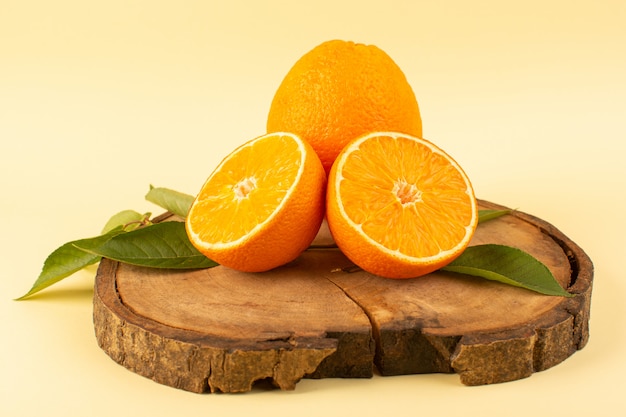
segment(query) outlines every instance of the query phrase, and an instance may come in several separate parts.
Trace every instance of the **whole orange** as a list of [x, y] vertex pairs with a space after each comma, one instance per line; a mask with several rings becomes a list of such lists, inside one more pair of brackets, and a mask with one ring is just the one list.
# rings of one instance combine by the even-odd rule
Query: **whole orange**
[[419, 108], [415, 95], [404, 74], [397, 64], [382, 50], [375, 46], [339, 40], [333, 40], [322, 43], [301, 57], [289, 71], [277, 90], [270, 107], [267, 123], [267, 132], [292, 132], [310, 143], [317, 153], [327, 173], [336, 157], [348, 142], [367, 133], [378, 131], [394, 131], [422, 137], [422, 126]]

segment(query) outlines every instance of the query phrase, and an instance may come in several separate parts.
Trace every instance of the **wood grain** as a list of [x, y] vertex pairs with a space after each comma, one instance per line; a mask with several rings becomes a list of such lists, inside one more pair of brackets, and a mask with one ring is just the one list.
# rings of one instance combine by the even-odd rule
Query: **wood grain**
[[[248, 392], [257, 381], [268, 381], [282, 389], [293, 389], [301, 378], [371, 378], [375, 369], [382, 375], [451, 372], [458, 373], [463, 384], [474, 385], [504, 382], [524, 378], [558, 364], [587, 344], [593, 270], [593, 265], [583, 250], [550, 224], [527, 214], [517, 212], [480, 225], [471, 244], [500, 243], [524, 249], [547, 265], [561, 285], [577, 296], [570, 298], [544, 296], [530, 291], [460, 274], [437, 272], [413, 280], [388, 280], [354, 268], [338, 249], [309, 250], [288, 265], [263, 273], [242, 273], [220, 266], [206, 270], [179, 271], [142, 268], [103, 259], [96, 278], [94, 301], [94, 324], [98, 343], [111, 358], [134, 372], [166, 385], [196, 392]], [[481, 200], [481, 208], [503, 208]]]

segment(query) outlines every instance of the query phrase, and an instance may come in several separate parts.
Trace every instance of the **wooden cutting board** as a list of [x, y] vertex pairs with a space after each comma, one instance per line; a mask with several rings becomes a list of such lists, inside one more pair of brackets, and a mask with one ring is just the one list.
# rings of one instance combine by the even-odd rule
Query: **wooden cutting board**
[[[471, 244], [496, 243], [521, 248], [547, 265], [561, 285], [576, 296], [571, 298], [544, 296], [531, 291], [460, 274], [437, 272], [416, 279], [392, 280], [378, 277], [354, 268], [338, 249], [309, 249], [292, 263], [265, 273], [242, 273], [220, 266], [211, 269], [187, 271], [143, 268], [104, 259], [99, 265], [94, 292], [94, 325], [98, 344], [114, 361], [137, 373], [162, 384], [194, 392], [246, 392], [258, 381], [270, 382], [281, 389], [293, 389], [301, 378], [369, 378], [376, 371], [382, 375], [429, 373], [458, 373], [466, 386], [497, 383], [524, 378], [562, 362], [587, 343], [593, 272], [593, 264], [584, 251], [551, 224], [527, 214], [515, 212], [480, 225]], [[481, 208], [504, 209], [495, 204], [480, 200]]]

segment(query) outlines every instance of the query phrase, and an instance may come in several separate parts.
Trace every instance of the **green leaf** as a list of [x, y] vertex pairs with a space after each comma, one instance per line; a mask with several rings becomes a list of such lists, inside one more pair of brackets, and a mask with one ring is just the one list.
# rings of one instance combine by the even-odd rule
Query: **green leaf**
[[478, 217], [478, 222], [479, 224], [483, 222], [497, 218], [507, 214], [509, 214], [513, 211], [509, 209], [497, 210], [490, 210], [486, 209], [484, 210], [479, 210], [478, 213], [479, 219]]
[[80, 242], [75, 245], [79, 248], [99, 256], [125, 263], [142, 266], [158, 268], [185, 269], [195, 269], [212, 267], [218, 264], [203, 255], [192, 245], [187, 236], [183, 222], [170, 221], [170, 222], [157, 223], [118, 235], [102, 244], [98, 244], [94, 242]]
[[145, 195], [145, 199], [165, 209], [170, 212], [179, 216], [185, 218], [194, 200], [193, 196], [173, 190], [160, 187], [153, 187], [151, 184], [149, 192]]
[[122, 227], [118, 227], [101, 236], [69, 242], [58, 248], [49, 255], [45, 261], [41, 272], [38, 278], [28, 292], [15, 300], [22, 300], [54, 284], [88, 266], [96, 263], [100, 260], [100, 256], [78, 249], [77, 245], [101, 245], [113, 237], [123, 232]]
[[519, 249], [502, 245], [486, 244], [469, 247], [457, 258], [449, 264], [441, 269], [447, 271], [476, 276], [528, 289], [542, 294], [569, 297], [573, 296], [561, 287], [547, 267], [531, 255]]
[[112, 216], [105, 225], [102, 231], [103, 235], [116, 228], [120, 226], [123, 226], [125, 230], [132, 230], [137, 228], [144, 223], [151, 217], [151, 213], [146, 213], [142, 214], [136, 211], [132, 210], [124, 210]]

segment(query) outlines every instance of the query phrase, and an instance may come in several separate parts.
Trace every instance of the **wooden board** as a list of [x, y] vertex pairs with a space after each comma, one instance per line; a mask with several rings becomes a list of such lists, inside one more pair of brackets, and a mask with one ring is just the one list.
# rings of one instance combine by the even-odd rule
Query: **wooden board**
[[[194, 392], [246, 392], [258, 381], [270, 382], [281, 389], [293, 389], [301, 378], [369, 378], [376, 371], [383, 375], [427, 373], [459, 373], [462, 384], [473, 385], [497, 383], [521, 379], [560, 363], [587, 344], [593, 265], [584, 251], [553, 226], [531, 215], [516, 212], [480, 225], [471, 244], [500, 243], [524, 249], [547, 265], [561, 285], [577, 296], [570, 298], [545, 296], [527, 290], [464, 275], [441, 272], [410, 280], [387, 280], [354, 268], [338, 249], [308, 250], [292, 263], [265, 273], [242, 273], [220, 266], [206, 270], [182, 271], [150, 269], [104, 260], [100, 263], [94, 290], [94, 325], [98, 344], [114, 361], [139, 374], [166, 385]], [[492, 203], [480, 201], [481, 208], [504, 208]]]

